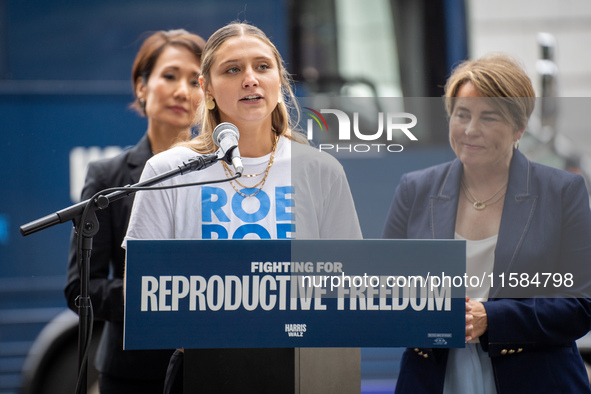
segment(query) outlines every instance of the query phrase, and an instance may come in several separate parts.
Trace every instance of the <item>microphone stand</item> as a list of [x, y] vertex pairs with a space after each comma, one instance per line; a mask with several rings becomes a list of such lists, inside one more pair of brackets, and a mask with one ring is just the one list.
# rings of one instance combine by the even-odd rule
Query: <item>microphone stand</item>
[[92, 328], [91, 302], [89, 295], [90, 269], [90, 261], [93, 236], [99, 232], [99, 223], [96, 216], [96, 209], [106, 209], [109, 203], [134, 194], [136, 190], [124, 190], [151, 186], [168, 179], [194, 171], [205, 169], [221, 159], [227, 160], [224, 154], [218, 150], [218, 152], [195, 157], [191, 159], [174, 169], [134, 185], [128, 185], [105, 196], [101, 194], [96, 198], [83, 201], [54, 213], [21, 226], [20, 230], [22, 235], [26, 236], [53, 226], [73, 220], [78, 240], [78, 259], [82, 256], [80, 267], [80, 285], [81, 293], [78, 299], [79, 320], [78, 357], [79, 376], [78, 380], [79, 392], [83, 394], [87, 394], [87, 350]]

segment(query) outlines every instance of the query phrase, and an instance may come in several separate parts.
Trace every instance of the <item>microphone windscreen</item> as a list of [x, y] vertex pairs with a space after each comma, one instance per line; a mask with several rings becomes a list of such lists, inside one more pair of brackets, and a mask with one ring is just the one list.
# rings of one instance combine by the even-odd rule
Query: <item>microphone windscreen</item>
[[235, 134], [236, 141], [239, 139], [239, 133], [238, 128], [233, 124], [228, 122], [224, 122], [216, 126], [213, 132], [212, 136], [215, 143], [220, 148], [220, 142], [224, 134], [228, 132]]

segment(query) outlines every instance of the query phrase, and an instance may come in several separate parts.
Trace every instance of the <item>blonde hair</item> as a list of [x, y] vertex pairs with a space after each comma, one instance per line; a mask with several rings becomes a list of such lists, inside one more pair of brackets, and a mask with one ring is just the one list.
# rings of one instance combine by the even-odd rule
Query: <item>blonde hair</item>
[[463, 62], [454, 69], [445, 86], [445, 105], [448, 116], [453, 113], [456, 98], [461, 87], [466, 83], [470, 82], [482, 97], [499, 98], [499, 100], [493, 100], [493, 104], [498, 108], [504, 118], [519, 130], [524, 130], [535, 106], [535, 93], [530, 79], [524, 69], [516, 60], [505, 54], [499, 53], [493, 53], [477, 59]]
[[[217, 51], [223, 43], [232, 38], [248, 35], [255, 37], [267, 44], [272, 51], [279, 69], [281, 88], [281, 93], [279, 102], [272, 113], [272, 129], [275, 134], [302, 143], [308, 143], [307, 139], [297, 129], [300, 115], [300, 111], [291, 84], [291, 78], [285, 67], [282, 57], [274, 45], [265, 34], [259, 28], [243, 22], [233, 22], [219, 29], [208, 39], [202, 55], [202, 66], [203, 88], [206, 92], [211, 82], [211, 67], [214, 62]], [[217, 125], [221, 123], [219, 111], [217, 106], [212, 110], [207, 110], [204, 99], [196, 113], [200, 115], [199, 125], [200, 129], [199, 134], [189, 141], [178, 144], [187, 147], [199, 153], [210, 153], [215, 151], [216, 147], [212, 137], [213, 131]], [[290, 112], [295, 113], [292, 117]]]

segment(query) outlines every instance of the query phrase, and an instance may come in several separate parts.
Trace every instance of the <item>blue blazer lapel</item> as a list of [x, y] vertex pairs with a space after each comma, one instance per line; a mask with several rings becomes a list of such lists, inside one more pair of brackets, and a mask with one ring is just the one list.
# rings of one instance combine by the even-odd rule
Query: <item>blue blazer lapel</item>
[[[503, 209], [497, 244], [495, 251], [494, 274], [497, 279], [500, 273], [506, 273], [510, 272], [533, 218], [538, 196], [533, 194], [531, 179], [531, 168], [529, 160], [519, 151], [515, 149], [510, 167], [508, 184]], [[496, 287], [490, 291], [489, 299], [495, 298], [500, 291], [500, 287]]]
[[461, 178], [463, 171], [463, 166], [459, 160], [455, 159], [451, 164], [444, 179], [439, 192], [435, 195], [430, 197], [430, 213], [431, 235], [433, 239], [454, 239], [455, 233], [455, 224], [457, 215], [457, 211]]

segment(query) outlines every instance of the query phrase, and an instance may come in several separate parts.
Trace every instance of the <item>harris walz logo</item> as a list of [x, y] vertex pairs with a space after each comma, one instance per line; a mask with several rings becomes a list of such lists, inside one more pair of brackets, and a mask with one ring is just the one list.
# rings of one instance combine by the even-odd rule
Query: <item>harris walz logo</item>
[[[320, 151], [347, 152], [381, 152], [385, 151], [393, 153], [403, 152], [403, 145], [396, 143], [390, 143], [396, 138], [403, 135], [411, 141], [418, 141], [415, 135], [409, 130], [417, 124], [417, 119], [415, 115], [406, 112], [388, 113], [378, 113], [378, 129], [374, 132], [363, 132], [359, 127], [359, 112], [353, 112], [353, 122], [344, 111], [333, 109], [322, 109], [318, 111], [308, 107], [304, 107], [308, 116], [306, 131], [308, 140], [312, 140], [314, 136], [314, 128], [320, 129], [320, 133], [325, 133], [334, 139], [338, 137], [338, 143], [320, 143], [318, 147]], [[338, 131], [330, 130], [323, 114], [330, 114], [335, 115], [338, 123]], [[384, 132], [387, 143], [378, 143], [377, 140], [382, 139]], [[363, 141], [363, 143], [352, 143], [355, 141]]]
[[288, 335], [290, 337], [303, 337], [303, 336], [306, 331], [306, 324], [285, 324], [285, 331]]

